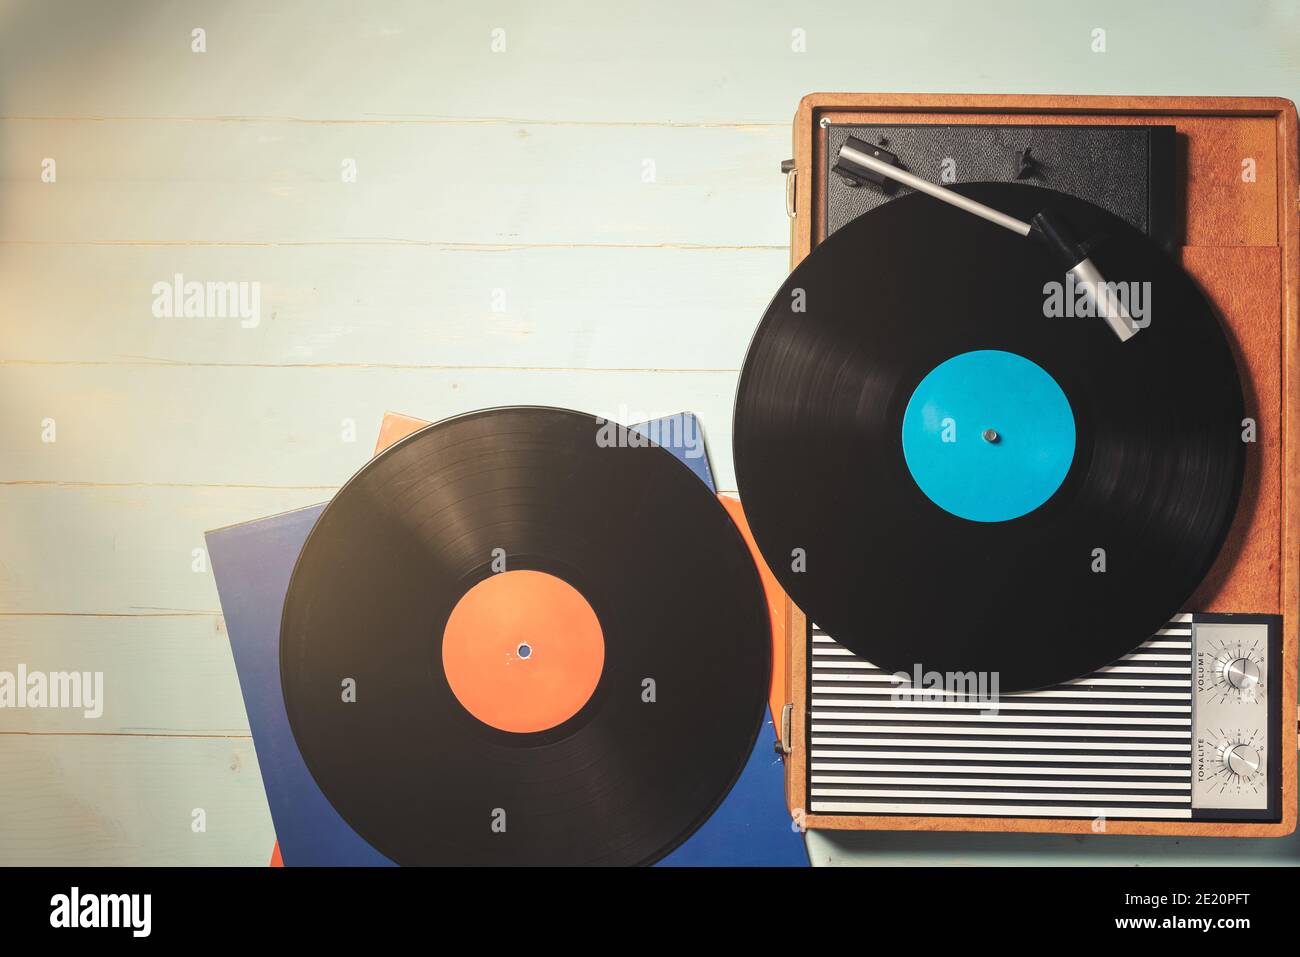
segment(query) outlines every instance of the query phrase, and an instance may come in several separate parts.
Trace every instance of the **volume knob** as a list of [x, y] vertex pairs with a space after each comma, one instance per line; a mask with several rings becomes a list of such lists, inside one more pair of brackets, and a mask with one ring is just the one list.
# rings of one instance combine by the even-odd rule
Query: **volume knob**
[[1236, 689], [1247, 690], [1255, 687], [1260, 678], [1260, 666], [1253, 660], [1246, 657], [1240, 657], [1232, 660], [1223, 665], [1222, 670], [1223, 676], [1229, 685]]
[[1247, 745], [1240, 744], [1229, 747], [1223, 752], [1222, 759], [1225, 766], [1232, 774], [1242, 778], [1248, 778], [1260, 769], [1260, 755], [1255, 749]]

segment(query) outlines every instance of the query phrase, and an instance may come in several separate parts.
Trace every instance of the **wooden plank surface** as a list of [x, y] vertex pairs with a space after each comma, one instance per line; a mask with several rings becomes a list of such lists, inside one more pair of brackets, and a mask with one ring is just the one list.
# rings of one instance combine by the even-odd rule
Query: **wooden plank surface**
[[[0, 372], [14, 364], [163, 362], [202, 365], [408, 366], [458, 368], [738, 369], [758, 316], [785, 275], [785, 249], [586, 248], [456, 249], [418, 245], [225, 246], [47, 245], [0, 246], [0, 316], [22, 318], [6, 327]], [[260, 324], [248, 329], [236, 318], [155, 318], [153, 284], [172, 281], [177, 272], [188, 280], [254, 279], [262, 283]], [[779, 212], [779, 188], [757, 207]]]
[[[31, 735], [0, 733], [4, 770], [0, 792], [4, 809], [0, 832], [0, 862], [6, 865], [265, 865], [275, 838], [251, 739], [200, 737], [182, 738], [139, 735]], [[204, 811], [206, 831], [193, 831], [194, 809]]]
[[[1300, 95], [1300, 42], [1292, 3], [1190, 1], [1172, 18], [1160, 6], [1101, 0], [1082, 9], [1014, 0], [999, 8], [947, 0], [912, 9], [843, 0], [771, 5], [669, 2], [641, 8], [583, 3], [264, 2], [8, 0], [0, 2], [0, 523], [0, 666], [104, 671], [107, 707], [93, 723], [56, 710], [0, 711], [0, 863], [266, 863], [272, 832], [209, 572], [191, 570], [203, 530], [327, 498], [366, 458], [385, 409], [434, 418], [483, 405], [541, 401], [641, 419], [689, 408], [703, 417], [720, 486], [734, 488], [729, 449], [732, 387], [755, 321], [783, 275], [787, 232], [778, 162], [789, 154], [789, 121], [801, 95], [819, 89]], [[940, 835], [874, 835], [892, 846], [843, 843], [830, 863], [979, 857], [983, 861], [1075, 861], [1072, 845], [982, 834], [959, 848], [923, 843]], [[229, 319], [159, 319], [151, 312], [153, 284], [179, 273], [194, 281], [259, 281], [263, 313], [255, 329]], [[1292, 843], [1233, 842], [1242, 857], [1298, 856]], [[208, 833], [190, 832], [191, 808], [208, 810]], [[1107, 53], [1089, 52], [1093, 28], [1107, 29]], [[207, 30], [207, 53], [189, 52], [194, 27]], [[40, 182], [44, 158], [57, 160], [58, 182]], [[357, 160], [357, 182], [341, 181], [343, 159]], [[41, 442], [45, 419], [56, 421], [57, 442]], [[505, 30], [506, 51], [491, 52], [493, 29]]]
[[[556, 122], [690, 124], [787, 124], [798, 97], [813, 90], [1134, 93], [1296, 94], [1296, 39], [1293, 4], [1268, 0], [1184, 0], [1176, 5], [1105, 0], [1067, 6], [1023, 0], [1005, 0], [993, 5], [945, 0], [909, 7], [873, 0], [818, 0], [765, 4], [739, 0], [641, 5], [505, 0], [487, 4], [393, 0], [357, 4], [348, 0], [232, 0], [228, 2], [120, 0], [107, 4], [57, 0], [7, 0], [0, 24], [8, 41], [0, 70], [5, 115], [74, 116], [288, 116], [319, 121], [522, 117]], [[200, 26], [207, 29], [208, 53], [190, 54], [190, 32]], [[1091, 51], [1092, 30], [1107, 30], [1106, 54]], [[505, 51], [492, 53], [493, 29], [505, 30]], [[794, 30], [803, 30], [804, 52], [794, 50]]]
[[[60, 621], [60, 616], [92, 616], [217, 615], [220, 610], [207, 556], [194, 554], [205, 547], [203, 531], [325, 501], [336, 491], [334, 486], [293, 489], [248, 487], [129, 485], [35, 485], [0, 486], [0, 512], [7, 518], [0, 526], [0, 632], [15, 641], [42, 616], [52, 618], [54, 628], [74, 626], [74, 621]], [[111, 646], [116, 633], [128, 644], [135, 636], [136, 621], [108, 623], [100, 637]]]
[[[268, 486], [340, 485], [366, 461], [384, 411], [394, 409], [435, 420], [477, 408], [528, 403], [581, 409], [627, 423], [690, 410], [705, 424], [719, 489], [735, 488], [730, 452], [731, 414], [737, 371], [624, 369], [392, 368], [216, 367], [126, 362], [107, 365], [12, 365], [0, 369], [0, 394], [7, 409], [0, 421], [0, 483], [218, 484]], [[55, 421], [57, 442], [42, 442], [45, 420]]]
[[[780, 162], [788, 137], [784, 127], [743, 128], [654, 126], [625, 127], [500, 123], [342, 125], [255, 120], [210, 123], [178, 120], [7, 120], [1, 121], [0, 240], [7, 242], [191, 244], [417, 243], [457, 247], [660, 245], [785, 247]], [[44, 183], [38, 174], [44, 157], [56, 160], [57, 182]], [[344, 160], [355, 160], [355, 182], [344, 181]]]
[[67, 708], [0, 709], [0, 741], [8, 734], [148, 735], [248, 738], [249, 730], [223, 620], [219, 614], [134, 614], [125, 628], [121, 616], [0, 616], [0, 646], [5, 649], [7, 671], [22, 663], [29, 672], [78, 672], [102, 675], [102, 694], [97, 694], [97, 709]]

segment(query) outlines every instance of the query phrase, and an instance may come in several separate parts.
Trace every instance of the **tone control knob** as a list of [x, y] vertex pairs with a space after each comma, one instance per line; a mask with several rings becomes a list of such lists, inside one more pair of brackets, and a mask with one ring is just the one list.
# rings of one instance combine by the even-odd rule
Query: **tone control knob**
[[1228, 747], [1223, 751], [1222, 758], [1224, 764], [1228, 771], [1240, 778], [1248, 778], [1260, 769], [1260, 755], [1254, 748], [1243, 744], [1239, 744]]
[[1258, 663], [1248, 657], [1241, 657], [1230, 660], [1222, 666], [1223, 679], [1233, 688], [1243, 690], [1249, 690], [1255, 687], [1259, 681], [1261, 673]]

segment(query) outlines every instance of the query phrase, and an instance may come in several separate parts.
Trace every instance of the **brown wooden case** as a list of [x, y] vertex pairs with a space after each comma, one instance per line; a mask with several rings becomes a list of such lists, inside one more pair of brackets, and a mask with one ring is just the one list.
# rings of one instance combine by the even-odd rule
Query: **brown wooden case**
[[[1221, 314], [1241, 372], [1248, 415], [1256, 419], [1260, 436], [1249, 461], [1238, 514], [1218, 561], [1188, 606], [1188, 611], [1274, 614], [1282, 616], [1282, 819], [1277, 823], [1239, 822], [1108, 820], [1105, 833], [1259, 837], [1289, 835], [1297, 825], [1297, 607], [1300, 597], [1300, 398], [1297, 391], [1300, 272], [1300, 210], [1297, 186], [1297, 113], [1293, 102], [1280, 98], [816, 93], [802, 99], [794, 120], [794, 168], [787, 182], [792, 269], [824, 238], [826, 131], [820, 123], [1051, 124], [1165, 124], [1175, 126], [1179, 140], [1178, 193], [1184, 211], [1181, 261]], [[779, 629], [789, 636], [784, 700], [791, 704], [783, 724], [788, 807], [808, 828], [1093, 833], [1088, 819], [805, 814], [807, 771], [806, 737], [808, 665], [805, 616], [787, 600]], [[1256, 159], [1256, 181], [1242, 182], [1242, 159]]]

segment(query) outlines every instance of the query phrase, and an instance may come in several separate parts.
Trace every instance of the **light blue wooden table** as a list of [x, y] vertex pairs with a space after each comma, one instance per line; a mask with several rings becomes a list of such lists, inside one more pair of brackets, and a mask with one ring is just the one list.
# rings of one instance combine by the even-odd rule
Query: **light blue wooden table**
[[[791, 154], [789, 123], [800, 96], [816, 90], [1300, 95], [1300, 13], [1295, 2], [976, 2], [592, 3], [509, 0], [500, 3], [6, 0], [0, 10], [0, 669], [104, 671], [107, 706], [98, 720], [56, 710], [0, 710], [0, 863], [264, 863], [272, 843], [270, 821], [202, 539], [203, 530], [323, 500], [366, 460], [382, 413], [390, 408], [433, 419], [485, 405], [525, 402], [577, 407], [631, 421], [691, 408], [706, 422], [720, 487], [734, 488], [729, 429], [735, 374], [756, 320], [786, 271], [788, 238], [778, 161]], [[811, 837], [814, 857], [832, 862], [1297, 862], [1298, 843], [871, 834]], [[179, 274], [190, 281], [260, 283], [258, 320], [156, 316], [154, 286]], [[1092, 52], [1094, 28], [1106, 30], [1106, 52]], [[206, 831], [192, 830], [194, 809], [205, 810]]]

